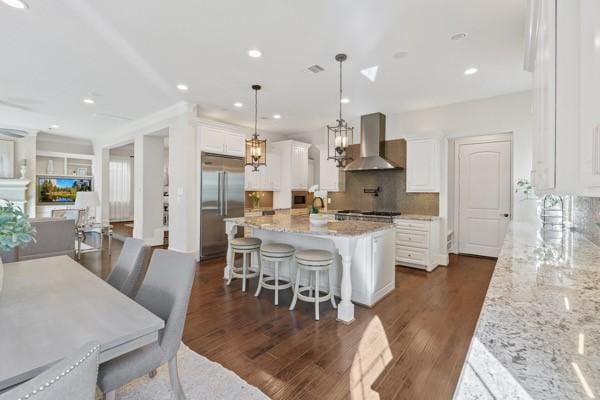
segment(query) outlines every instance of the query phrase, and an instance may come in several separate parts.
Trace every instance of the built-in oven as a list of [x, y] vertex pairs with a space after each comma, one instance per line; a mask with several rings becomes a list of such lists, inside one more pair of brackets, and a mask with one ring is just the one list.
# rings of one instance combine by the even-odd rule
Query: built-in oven
[[310, 206], [312, 202], [312, 194], [306, 191], [292, 191], [292, 208], [306, 208]]

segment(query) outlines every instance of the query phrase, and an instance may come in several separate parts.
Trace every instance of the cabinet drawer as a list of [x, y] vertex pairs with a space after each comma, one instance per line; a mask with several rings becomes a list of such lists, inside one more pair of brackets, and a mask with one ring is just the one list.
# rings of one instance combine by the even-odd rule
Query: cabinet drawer
[[428, 253], [426, 250], [396, 245], [396, 262], [405, 262], [426, 265], [428, 264]]
[[430, 222], [428, 221], [406, 220], [396, 219], [395, 224], [397, 228], [410, 230], [429, 231]]
[[398, 245], [414, 247], [421, 248], [425, 248], [425, 249], [429, 247], [429, 232], [419, 231], [413, 231], [398, 229], [396, 229], [396, 244]]

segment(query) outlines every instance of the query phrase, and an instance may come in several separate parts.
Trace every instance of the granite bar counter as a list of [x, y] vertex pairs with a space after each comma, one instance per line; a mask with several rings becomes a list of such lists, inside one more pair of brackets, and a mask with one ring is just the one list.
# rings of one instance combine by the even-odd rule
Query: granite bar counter
[[562, 239], [546, 239], [539, 227], [524, 223], [511, 223], [494, 272], [454, 398], [459, 399], [545, 399], [592, 399], [600, 395], [600, 248], [577, 233], [565, 231]]
[[[270, 215], [270, 216], [236, 218], [226, 219], [226, 230], [230, 242], [235, 236], [239, 226], [252, 228], [252, 236], [259, 238], [265, 243], [279, 242], [292, 245], [297, 251], [305, 249], [321, 249], [330, 251], [336, 255], [332, 274], [335, 278], [334, 286], [341, 301], [338, 305], [338, 320], [350, 324], [354, 319], [354, 303], [372, 306], [395, 288], [395, 229], [394, 224], [388, 223], [357, 221], [339, 221], [331, 220], [324, 226], [312, 226], [308, 216], [284, 215]], [[224, 273], [226, 279], [229, 275], [229, 269], [233, 264], [232, 254], [229, 250]], [[290, 277], [295, 276], [292, 265], [287, 273]], [[266, 272], [270, 266], [264, 265]]]

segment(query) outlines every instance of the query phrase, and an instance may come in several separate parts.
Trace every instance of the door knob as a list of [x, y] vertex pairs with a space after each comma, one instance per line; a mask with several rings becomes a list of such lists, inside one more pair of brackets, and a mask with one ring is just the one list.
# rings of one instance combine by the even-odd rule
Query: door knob
[[509, 213], [505, 213], [503, 214], [500, 215], [504, 217], [509, 217]]

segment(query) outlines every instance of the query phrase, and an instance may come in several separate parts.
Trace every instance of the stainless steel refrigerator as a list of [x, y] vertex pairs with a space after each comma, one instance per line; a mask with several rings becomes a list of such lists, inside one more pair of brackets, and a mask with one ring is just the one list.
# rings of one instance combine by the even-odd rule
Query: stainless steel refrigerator
[[202, 152], [201, 189], [201, 208], [200, 217], [201, 223], [200, 236], [201, 240], [200, 247], [200, 258], [205, 259], [226, 255], [228, 240], [225, 230], [225, 218], [244, 216], [244, 178], [245, 166], [244, 159], [240, 157], [234, 157]]

